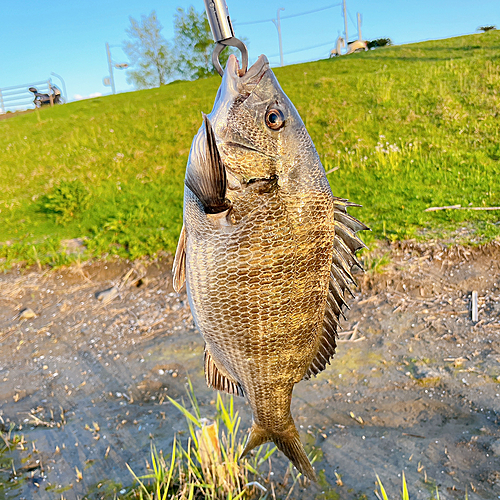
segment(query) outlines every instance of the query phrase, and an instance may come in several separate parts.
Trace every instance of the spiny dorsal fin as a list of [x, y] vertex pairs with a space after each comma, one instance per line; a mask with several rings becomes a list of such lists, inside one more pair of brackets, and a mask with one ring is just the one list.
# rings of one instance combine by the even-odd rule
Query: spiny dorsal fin
[[205, 347], [205, 361], [204, 365], [205, 371], [205, 378], [208, 386], [212, 387], [217, 390], [223, 391], [229, 394], [235, 395], [243, 397], [244, 393], [243, 389], [239, 383], [233, 380], [219, 368], [216, 364], [206, 346]]
[[187, 169], [185, 183], [203, 205], [205, 213], [210, 214], [215, 214], [220, 213], [230, 208], [231, 204], [225, 197], [226, 193], [227, 183], [226, 171], [221, 159], [217, 146], [214, 134], [209, 120], [207, 116], [203, 114], [204, 120], [204, 126], [198, 133], [193, 142]]
[[339, 317], [344, 316], [343, 308], [349, 308], [346, 299], [346, 291], [354, 296], [349, 285], [357, 285], [351, 271], [355, 265], [362, 269], [361, 265], [355, 256], [355, 252], [361, 248], [365, 247], [364, 243], [355, 235], [357, 231], [369, 229], [368, 227], [347, 213], [346, 207], [353, 206], [359, 206], [340, 198], [334, 198], [335, 235], [328, 295], [323, 324], [323, 330], [316, 355], [303, 378], [308, 379], [324, 370], [335, 352], [337, 332], [340, 328]]
[[344, 295], [346, 290], [347, 290], [352, 297], [354, 297], [354, 293], [349, 285], [349, 281], [347, 275], [343, 273], [343, 269], [333, 264], [331, 268], [330, 281], [334, 280], [341, 290]]
[[176, 292], [180, 292], [185, 283], [186, 279], [186, 237], [185, 226], [183, 225], [180, 235], [172, 269], [173, 275], [173, 287]]
[[333, 264], [345, 274], [353, 284], [357, 284], [351, 273], [353, 267], [356, 266], [364, 270], [361, 264], [356, 257], [356, 251], [362, 248], [367, 248], [365, 244], [357, 237], [356, 232], [364, 230], [370, 230], [370, 228], [346, 212], [348, 207], [362, 207], [360, 205], [347, 201], [349, 200], [334, 197], [334, 221], [335, 231]]
[[347, 246], [342, 238], [337, 234], [335, 234], [334, 241], [334, 248], [342, 257], [347, 263], [348, 267], [342, 266], [345, 269], [351, 270], [355, 265], [364, 271], [362, 264], [358, 260], [355, 255]]
[[345, 244], [350, 250], [354, 255], [356, 251], [362, 248], [366, 248], [366, 245], [357, 237], [355, 232], [345, 225], [337, 220], [335, 220], [335, 233], [343, 240]]
[[349, 201], [346, 199], [337, 197], [333, 197], [333, 201], [335, 205], [335, 209], [347, 213], [347, 207], [361, 207], [363, 206]]
[[363, 230], [367, 230], [370, 228], [346, 212], [342, 212], [341, 210], [336, 210], [334, 213], [334, 217], [335, 221], [339, 221], [346, 226], [356, 233], [357, 232]]
[[332, 265], [335, 265], [340, 268], [343, 268], [349, 279], [353, 284], [357, 286], [356, 280], [352, 274], [349, 270], [354, 264], [349, 265], [340, 252], [334, 247], [333, 252]]

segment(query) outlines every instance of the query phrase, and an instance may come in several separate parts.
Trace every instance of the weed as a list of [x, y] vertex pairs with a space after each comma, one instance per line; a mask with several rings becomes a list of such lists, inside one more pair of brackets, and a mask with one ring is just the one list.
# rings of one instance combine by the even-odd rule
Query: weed
[[88, 207], [90, 200], [90, 194], [84, 184], [79, 180], [75, 180], [70, 182], [62, 181], [57, 185], [47, 194], [41, 197], [40, 202], [40, 211], [44, 213], [55, 215], [56, 223], [66, 223], [73, 219]]
[[239, 459], [243, 449], [243, 439], [239, 432], [240, 418], [234, 408], [232, 396], [226, 404], [218, 392], [216, 401], [217, 414], [214, 421], [208, 420], [202, 416], [191, 382], [189, 380], [187, 393], [191, 406], [189, 411], [185, 406], [170, 398], [170, 402], [183, 414], [187, 421], [189, 432], [187, 443], [183, 443], [177, 436], [174, 441], [169, 461], [152, 444], [150, 473], [138, 478], [129, 467], [140, 488], [134, 490], [135, 498], [150, 500], [171, 498], [182, 499], [202, 498], [213, 499], [228, 499], [235, 500], [254, 497], [257, 491], [266, 491], [260, 478], [261, 468], [277, 449], [268, 445], [259, 447], [248, 459]]
[[[381, 492], [375, 491], [376, 496], [380, 500], [389, 500], [385, 489], [377, 473], [377, 485]], [[405, 475], [403, 471], [402, 476], [402, 489], [401, 494], [402, 500], [409, 500], [409, 494], [408, 490]]]
[[[380, 478], [376, 473], [377, 483], [377, 490], [374, 492], [379, 500], [388, 500], [388, 496]], [[404, 472], [403, 470], [402, 475], [402, 482], [401, 493], [400, 495], [402, 500], [410, 500], [410, 497]], [[432, 492], [431, 500], [440, 500], [440, 497], [438, 487], [434, 484], [435, 491]], [[466, 487], [465, 496], [465, 500], [468, 500], [468, 492]]]
[[26, 450], [25, 446], [26, 442], [23, 435], [15, 433], [14, 434], [15, 424], [11, 423], [7, 429], [4, 421], [0, 415], [0, 498], [7, 488], [11, 490], [17, 487], [20, 482], [20, 477], [17, 473], [14, 464], [14, 460], [9, 453], [16, 449], [21, 450]]
[[439, 377], [424, 377], [422, 378], [417, 378], [416, 381], [417, 384], [423, 387], [438, 387], [442, 382], [441, 378]]
[[369, 254], [363, 260], [363, 266], [366, 271], [374, 273], [383, 273], [385, 268], [391, 263], [390, 252], [385, 252], [383, 255], [379, 256]]
[[7, 431], [5, 428], [5, 425], [3, 421], [0, 416], [0, 454], [6, 451], [10, 451], [16, 448], [23, 449], [26, 442], [24, 439], [24, 436], [18, 434], [14, 434], [15, 424], [11, 423]]

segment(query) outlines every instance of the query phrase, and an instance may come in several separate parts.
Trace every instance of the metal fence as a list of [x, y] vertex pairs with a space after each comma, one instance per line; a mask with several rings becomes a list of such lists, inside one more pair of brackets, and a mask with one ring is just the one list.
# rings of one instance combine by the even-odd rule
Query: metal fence
[[43, 81], [33, 82], [27, 84], [1, 88], [0, 89], [0, 113], [5, 113], [9, 111], [13, 112], [26, 109], [31, 109], [35, 107], [33, 102], [34, 96], [28, 89], [35, 86], [40, 93], [49, 93], [49, 90], [53, 87], [51, 79]]

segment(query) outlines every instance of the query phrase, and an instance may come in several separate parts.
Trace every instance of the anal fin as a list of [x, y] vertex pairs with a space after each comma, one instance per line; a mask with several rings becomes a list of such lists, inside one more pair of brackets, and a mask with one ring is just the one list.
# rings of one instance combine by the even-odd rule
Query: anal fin
[[244, 393], [243, 389], [239, 383], [230, 378], [228, 374], [223, 372], [217, 365], [206, 346], [205, 348], [205, 360], [204, 364], [205, 372], [205, 378], [208, 386], [210, 386], [217, 390], [225, 392], [229, 394], [235, 395], [243, 397]]
[[172, 269], [173, 275], [173, 287], [176, 292], [180, 292], [185, 283], [186, 279], [186, 237], [185, 226], [183, 225], [180, 235]]

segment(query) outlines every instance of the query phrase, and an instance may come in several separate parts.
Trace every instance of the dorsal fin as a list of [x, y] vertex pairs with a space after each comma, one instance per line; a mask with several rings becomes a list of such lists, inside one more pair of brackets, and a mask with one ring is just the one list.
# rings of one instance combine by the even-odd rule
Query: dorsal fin
[[346, 299], [346, 291], [353, 295], [350, 285], [357, 285], [351, 271], [354, 266], [362, 267], [354, 253], [359, 249], [365, 247], [364, 243], [355, 235], [357, 231], [369, 229], [368, 227], [347, 213], [346, 207], [353, 206], [360, 206], [339, 198], [334, 198], [335, 235], [329, 286], [329, 290], [323, 323], [323, 329], [316, 356], [312, 361], [304, 377], [305, 380], [323, 371], [335, 353], [337, 332], [340, 327], [339, 318], [344, 315], [343, 308], [349, 308]]
[[176, 292], [180, 292], [185, 283], [186, 279], [186, 239], [185, 226], [183, 225], [180, 235], [172, 269], [173, 275], [173, 287]]
[[334, 215], [335, 221], [339, 221], [346, 226], [356, 233], [357, 232], [363, 230], [367, 230], [370, 228], [346, 212], [345, 213], [340, 210], [335, 210]]
[[204, 365], [205, 371], [205, 378], [208, 386], [212, 387], [217, 390], [223, 391], [229, 394], [235, 395], [243, 397], [244, 393], [242, 386], [237, 382], [233, 380], [230, 376], [218, 367], [210, 353], [207, 346], [205, 346], [205, 361]]
[[221, 159], [217, 146], [214, 133], [207, 115], [203, 115], [204, 121], [204, 126], [194, 138], [186, 172], [185, 184], [195, 195], [203, 206], [205, 213], [210, 214], [215, 214], [223, 212], [231, 207], [230, 203], [225, 197], [226, 195], [227, 183], [226, 171]]

